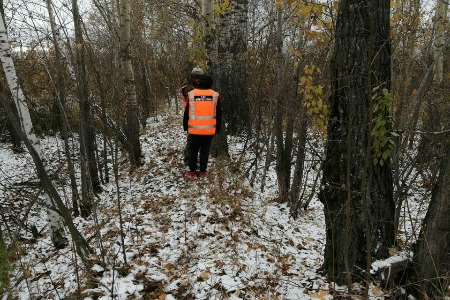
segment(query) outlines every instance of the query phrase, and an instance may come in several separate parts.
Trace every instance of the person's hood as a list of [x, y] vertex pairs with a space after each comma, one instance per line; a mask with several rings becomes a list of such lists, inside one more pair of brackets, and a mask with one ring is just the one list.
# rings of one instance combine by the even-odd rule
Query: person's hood
[[198, 85], [199, 90], [200, 89], [211, 89], [213, 85], [213, 79], [210, 75], [206, 74], [204, 74], [200, 77]]

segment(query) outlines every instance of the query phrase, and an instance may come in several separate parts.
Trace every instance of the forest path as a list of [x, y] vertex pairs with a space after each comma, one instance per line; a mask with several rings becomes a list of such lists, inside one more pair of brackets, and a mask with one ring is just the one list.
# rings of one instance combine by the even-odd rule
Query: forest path
[[133, 172], [129, 183], [123, 182], [123, 189], [130, 200], [125, 205], [126, 222], [132, 226], [127, 229], [127, 239], [133, 241], [134, 255], [130, 255], [136, 263], [145, 261], [146, 269], [146, 292], [150, 298], [162, 293], [173, 295], [178, 300], [195, 296], [195, 299], [213, 299], [232, 294], [269, 296], [285, 294], [286, 299], [299, 299], [297, 294], [302, 293], [302, 299], [309, 299], [303, 292], [306, 287], [312, 294], [328, 287], [326, 281], [315, 271], [320, 268], [323, 238], [321, 208], [317, 203], [298, 220], [290, 219], [287, 205], [272, 202], [252, 190], [241, 175], [231, 171], [221, 162], [210, 159], [208, 177], [194, 181], [184, 178], [183, 151], [187, 135], [182, 129], [181, 120], [171, 116], [149, 124], [141, 139], [145, 163], [140, 169]]

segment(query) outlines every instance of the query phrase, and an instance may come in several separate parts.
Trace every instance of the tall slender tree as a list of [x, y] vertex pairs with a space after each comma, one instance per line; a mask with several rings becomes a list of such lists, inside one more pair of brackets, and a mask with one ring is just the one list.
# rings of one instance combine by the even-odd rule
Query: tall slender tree
[[[390, 99], [388, 91], [390, 90], [390, 0], [344, 0], [339, 2], [336, 30], [334, 52], [331, 63], [332, 87], [330, 98], [330, 105], [326, 155], [323, 167], [322, 189], [320, 193], [320, 199], [324, 205], [326, 225], [326, 241], [324, 257], [324, 268], [330, 279], [336, 282], [349, 284], [355, 279], [360, 277], [359, 270], [365, 270], [368, 277], [372, 256], [380, 257], [387, 256], [389, 247], [394, 244], [394, 209], [392, 179], [390, 164], [390, 150], [387, 145], [391, 143], [389, 111]], [[383, 152], [382, 162], [377, 159], [379, 151]]]
[[139, 111], [138, 107], [135, 82], [130, 50], [131, 46], [131, 0], [120, 0], [120, 51], [122, 74], [127, 100], [126, 134], [127, 134], [130, 159], [132, 164], [136, 167], [140, 166], [142, 163], [142, 154], [139, 136]]
[[[285, 59], [283, 53], [283, 38], [282, 34], [283, 30], [283, 4], [277, 4], [277, 30], [276, 34], [277, 64], [277, 95], [274, 125], [274, 130], [276, 137], [276, 150], [276, 168], [279, 197], [279, 201], [284, 202], [289, 202], [289, 194], [291, 178], [291, 164], [293, 141], [293, 114], [286, 112], [285, 108], [288, 101], [287, 93], [285, 91]], [[283, 130], [283, 123], [286, 115], [288, 116], [286, 122], [286, 131]]]
[[87, 82], [87, 76], [85, 62], [85, 44], [83, 36], [81, 17], [77, 0], [72, 0], [72, 12], [74, 21], [75, 37], [76, 76], [77, 78], [77, 95], [79, 100], [80, 112], [80, 142], [81, 162], [82, 196], [81, 200], [82, 205], [81, 210], [83, 214], [87, 215], [91, 213], [92, 200], [92, 192], [99, 192], [101, 189], [100, 179], [98, 173], [97, 162], [95, 154], [95, 136], [92, 118], [91, 105], [89, 100]]
[[75, 215], [79, 215], [78, 205], [79, 195], [76, 180], [74, 166], [71, 156], [71, 151], [69, 145], [69, 129], [68, 122], [65, 111], [66, 94], [65, 89], [65, 68], [64, 68], [62, 48], [60, 34], [55, 21], [51, 0], [46, 0], [47, 9], [49, 16], [53, 39], [53, 43], [55, 50], [55, 59], [57, 67], [57, 79], [55, 95], [59, 111], [59, 115], [62, 125], [61, 132], [64, 139], [64, 147], [70, 180], [70, 184], [72, 192], [72, 208]]

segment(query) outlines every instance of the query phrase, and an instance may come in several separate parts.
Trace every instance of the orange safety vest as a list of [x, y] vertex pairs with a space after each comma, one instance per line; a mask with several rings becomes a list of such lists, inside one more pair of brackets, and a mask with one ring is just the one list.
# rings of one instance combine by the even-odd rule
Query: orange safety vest
[[220, 94], [211, 89], [205, 90], [198, 89], [194, 89], [188, 93], [189, 107], [188, 132], [189, 134], [202, 135], [214, 135], [216, 131], [216, 109], [219, 95]]

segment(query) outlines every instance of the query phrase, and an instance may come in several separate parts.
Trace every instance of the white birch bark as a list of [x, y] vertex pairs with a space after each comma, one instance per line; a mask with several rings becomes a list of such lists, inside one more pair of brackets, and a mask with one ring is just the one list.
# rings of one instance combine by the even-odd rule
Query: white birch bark
[[141, 159], [142, 154], [139, 137], [139, 114], [133, 67], [130, 53], [131, 41], [131, 5], [130, 0], [120, 0], [120, 52], [122, 67], [122, 74], [124, 82], [127, 99], [127, 125], [128, 149], [132, 164], [139, 167], [142, 163]]
[[[22, 128], [38, 154], [42, 161], [45, 161], [41, 151], [40, 142], [33, 130], [33, 126], [30, 115], [25, 96], [20, 86], [18, 78], [12, 57], [6, 27], [2, 18], [0, 18], [0, 58], [6, 79], [18, 111], [19, 120]], [[47, 206], [55, 209], [55, 210], [48, 208], [47, 213], [50, 234], [52, 241], [55, 246], [60, 247], [67, 243], [65, 236], [63, 224], [61, 217], [56, 211], [56, 207], [51, 198], [46, 193], [45, 197]]]
[[435, 16], [434, 25], [434, 34], [435, 36], [433, 48], [433, 53], [435, 64], [434, 68], [433, 79], [435, 84], [441, 84], [443, 80], [444, 68], [444, 59], [443, 50], [446, 44], [446, 36], [447, 32], [446, 27], [447, 20], [448, 2], [443, 0], [436, 0]]
[[214, 0], [202, 0], [202, 16], [203, 20], [202, 21], [204, 41], [205, 45], [206, 57], [206, 68], [210, 73], [212, 69], [213, 70], [217, 63], [217, 42], [215, 38], [215, 33], [214, 12]]

